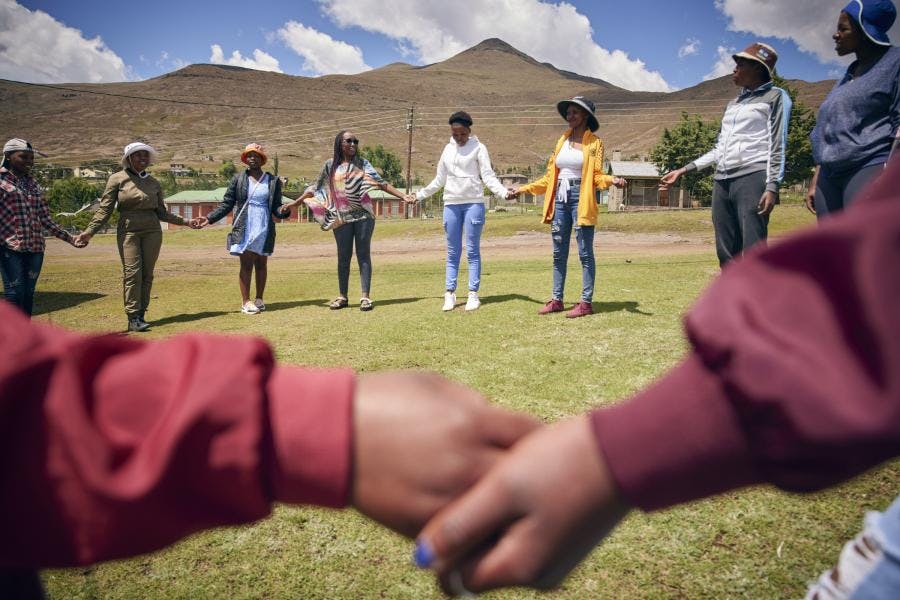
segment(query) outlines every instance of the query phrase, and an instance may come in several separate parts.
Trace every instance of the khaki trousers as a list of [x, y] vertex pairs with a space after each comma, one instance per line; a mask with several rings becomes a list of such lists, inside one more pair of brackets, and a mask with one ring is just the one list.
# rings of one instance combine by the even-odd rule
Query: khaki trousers
[[[144, 227], [134, 231], [120, 227], [117, 233], [118, 247], [123, 269], [123, 286], [125, 311], [130, 316], [142, 315], [149, 305], [155, 265], [160, 253], [162, 241], [162, 232], [159, 227], [159, 220], [153, 215], [154, 224], [146, 223]], [[129, 225], [135, 226], [134, 219], [129, 219]]]

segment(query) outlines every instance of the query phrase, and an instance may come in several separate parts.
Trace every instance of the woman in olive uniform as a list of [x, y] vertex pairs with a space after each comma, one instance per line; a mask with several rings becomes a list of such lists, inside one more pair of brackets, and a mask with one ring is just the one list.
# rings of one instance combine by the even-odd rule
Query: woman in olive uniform
[[105, 225], [117, 206], [120, 213], [117, 230], [117, 239], [123, 270], [124, 303], [128, 321], [128, 331], [145, 331], [150, 326], [144, 319], [149, 303], [155, 265], [160, 252], [162, 241], [161, 221], [179, 225], [197, 226], [168, 211], [163, 201], [163, 193], [159, 182], [145, 171], [156, 151], [147, 144], [136, 142], [125, 146], [122, 161], [123, 169], [109, 178], [98, 209], [89, 225], [76, 239], [80, 243], [87, 243], [96, 232]]

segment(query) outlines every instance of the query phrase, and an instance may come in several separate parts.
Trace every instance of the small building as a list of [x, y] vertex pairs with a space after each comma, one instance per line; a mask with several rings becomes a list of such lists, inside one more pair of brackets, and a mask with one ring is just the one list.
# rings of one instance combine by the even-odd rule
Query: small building
[[[510, 188], [524, 185], [528, 183], [528, 178], [525, 174], [511, 173], [498, 175], [498, 178], [505, 187]], [[537, 197], [532, 194], [522, 194], [517, 200], [522, 203], [533, 204], [537, 203]]]
[[607, 162], [604, 171], [611, 176], [626, 178], [627, 182], [625, 188], [610, 187], [608, 194], [608, 207], [610, 211], [632, 208], [668, 206], [668, 196], [664, 194], [661, 196], [658, 191], [660, 176], [658, 169], [654, 164], [643, 161], [626, 161], [613, 159]]
[[181, 163], [170, 163], [169, 171], [173, 177], [187, 177], [192, 174], [192, 170]]
[[108, 171], [86, 167], [74, 167], [72, 170], [73, 175], [78, 178], [97, 180], [104, 180], [108, 178], [110, 174]]
[[[418, 218], [420, 211], [420, 203], [407, 204], [404, 210], [403, 204], [400, 200], [385, 191], [374, 189], [367, 192], [372, 201], [376, 217], [383, 218]], [[414, 189], [412, 193], [416, 193]]]

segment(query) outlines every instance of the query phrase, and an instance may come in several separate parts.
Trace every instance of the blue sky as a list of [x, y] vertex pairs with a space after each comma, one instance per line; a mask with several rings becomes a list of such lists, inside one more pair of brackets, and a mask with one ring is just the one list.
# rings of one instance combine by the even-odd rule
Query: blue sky
[[[226, 0], [199, 2], [161, 0], [151, 3], [43, 0], [0, 0], [0, 78], [39, 82], [101, 82], [147, 79], [192, 63], [219, 62], [309, 76], [333, 73], [352, 73], [398, 61], [422, 65], [444, 59], [488, 37], [500, 37], [537, 59], [634, 90], [672, 90], [692, 86], [707, 78], [731, 72], [731, 54], [755, 40], [767, 41], [779, 51], [779, 70], [784, 76], [812, 81], [836, 77], [847, 63], [834, 56], [830, 35], [845, 0], [661, 0], [551, 2], [538, 0], [276, 0], [263, 3]], [[893, 40], [900, 37], [897, 23], [891, 31]]]

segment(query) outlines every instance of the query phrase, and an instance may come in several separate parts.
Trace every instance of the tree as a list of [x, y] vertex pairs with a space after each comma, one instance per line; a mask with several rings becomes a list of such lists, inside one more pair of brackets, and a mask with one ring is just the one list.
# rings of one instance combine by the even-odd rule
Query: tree
[[811, 177], [814, 164], [812, 154], [810, 134], [816, 123], [814, 111], [796, 99], [797, 91], [779, 76], [775, 75], [773, 79], [775, 85], [785, 90], [790, 97], [793, 105], [791, 117], [788, 129], [787, 140], [785, 170], [783, 185], [787, 186], [805, 181]]
[[279, 158], [277, 152], [274, 157], [273, 164], [274, 175], [277, 177], [279, 174]]
[[63, 212], [75, 212], [84, 205], [90, 203], [99, 198], [103, 191], [96, 186], [83, 179], [71, 177], [54, 180], [46, 190], [45, 196], [52, 214]]
[[[650, 152], [650, 159], [662, 173], [682, 167], [711, 150], [715, 146], [720, 126], [720, 121], [704, 121], [698, 116], [682, 112], [680, 121], [671, 129], [665, 128], [659, 142]], [[712, 188], [712, 175], [693, 171], [682, 176], [681, 184], [692, 197], [703, 199], [711, 198]]]
[[376, 169], [380, 170], [383, 179], [395, 186], [400, 186], [405, 185], [405, 179], [403, 175], [401, 162], [398, 156], [385, 148], [380, 144], [373, 147], [366, 146], [361, 149], [360, 156], [370, 162]]
[[237, 169], [234, 163], [231, 159], [227, 159], [222, 161], [222, 165], [219, 170], [219, 175], [225, 179], [229, 179], [236, 173]]

